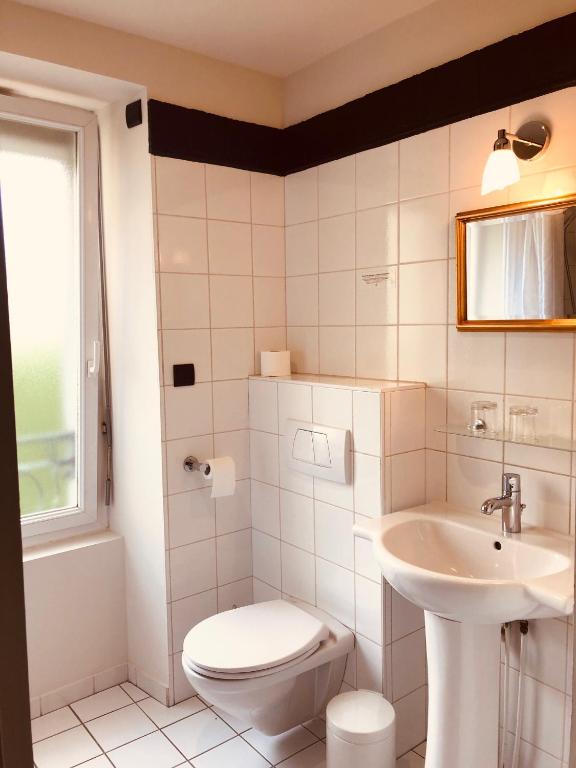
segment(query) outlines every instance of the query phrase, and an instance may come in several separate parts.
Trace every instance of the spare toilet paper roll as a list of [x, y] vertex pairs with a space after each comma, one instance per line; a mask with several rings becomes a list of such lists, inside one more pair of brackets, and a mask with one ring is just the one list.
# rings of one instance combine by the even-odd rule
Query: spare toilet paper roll
[[261, 376], [285, 376], [290, 375], [291, 371], [290, 358], [290, 351], [286, 350], [282, 351], [261, 351]]
[[209, 466], [209, 471], [205, 473], [205, 477], [212, 481], [212, 487], [211, 498], [217, 498], [234, 495], [236, 483], [235, 462], [231, 457], [222, 457], [220, 458], [211, 458], [206, 462]]

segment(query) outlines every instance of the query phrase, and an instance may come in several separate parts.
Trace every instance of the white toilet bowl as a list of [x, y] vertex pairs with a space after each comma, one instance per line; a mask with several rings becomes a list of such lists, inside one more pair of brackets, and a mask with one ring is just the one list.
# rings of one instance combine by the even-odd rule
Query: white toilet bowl
[[271, 735], [281, 733], [320, 714], [330, 699], [339, 692], [344, 673], [347, 655], [354, 648], [354, 637], [351, 631], [330, 616], [317, 609], [293, 600], [276, 600], [243, 607], [212, 616], [191, 629], [184, 641], [182, 661], [184, 671], [193, 688], [207, 701], [263, 733]]

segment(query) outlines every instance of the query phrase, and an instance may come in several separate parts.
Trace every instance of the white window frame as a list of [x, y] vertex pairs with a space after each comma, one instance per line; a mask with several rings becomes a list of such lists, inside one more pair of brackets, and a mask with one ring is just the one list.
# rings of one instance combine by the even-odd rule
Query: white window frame
[[[77, 160], [78, 242], [80, 257], [78, 281], [79, 293], [79, 315], [81, 320], [79, 352], [80, 359], [79, 406], [80, 415], [76, 446], [76, 457], [78, 477], [78, 503], [75, 508], [49, 511], [21, 518], [23, 537], [29, 541], [34, 536], [32, 544], [63, 535], [93, 528], [101, 521], [98, 502], [98, 460], [101, 435], [99, 412], [99, 364], [101, 340], [100, 324], [100, 276], [98, 182], [98, 129], [97, 118], [92, 112], [60, 104], [33, 99], [0, 95], [0, 118], [17, 122], [31, 123], [73, 132], [77, 135]], [[89, 366], [96, 368], [90, 375]]]

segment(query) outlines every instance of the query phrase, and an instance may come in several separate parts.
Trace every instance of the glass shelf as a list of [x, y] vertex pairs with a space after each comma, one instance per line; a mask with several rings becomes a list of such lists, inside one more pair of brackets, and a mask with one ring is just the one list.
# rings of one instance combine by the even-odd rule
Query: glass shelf
[[554, 435], [543, 435], [539, 436], [534, 440], [524, 440], [512, 439], [509, 433], [505, 432], [494, 432], [490, 433], [478, 431], [469, 430], [466, 425], [442, 425], [434, 428], [434, 431], [444, 434], [476, 439], [498, 441], [540, 448], [545, 448], [563, 451], [572, 451], [576, 450], [576, 443], [566, 438]]

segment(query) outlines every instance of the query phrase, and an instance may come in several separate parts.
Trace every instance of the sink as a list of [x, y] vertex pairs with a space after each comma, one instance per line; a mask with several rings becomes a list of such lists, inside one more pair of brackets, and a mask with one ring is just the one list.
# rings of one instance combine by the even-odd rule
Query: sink
[[525, 527], [523, 533], [504, 537], [498, 519], [488, 519], [473, 511], [467, 512], [445, 503], [433, 503], [372, 519], [355, 527], [355, 534], [373, 541], [374, 555], [389, 583], [408, 600], [437, 615], [456, 621], [492, 624], [520, 619], [545, 618], [571, 614], [574, 606], [573, 542], [571, 538], [545, 529]]
[[504, 537], [499, 519], [483, 517], [480, 512], [438, 502], [393, 513], [356, 524], [354, 534], [372, 541], [374, 555], [384, 576], [395, 590], [425, 611], [428, 682], [428, 724], [425, 768], [498, 768], [498, 755], [501, 624], [508, 621], [554, 617], [571, 614], [574, 606], [574, 542], [572, 538], [541, 528], [525, 526], [522, 533]]

